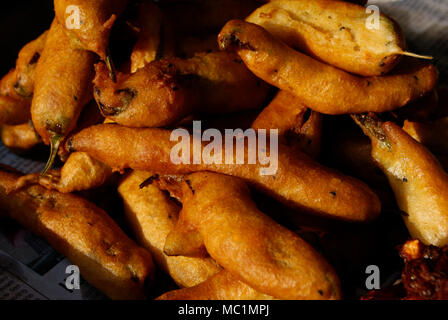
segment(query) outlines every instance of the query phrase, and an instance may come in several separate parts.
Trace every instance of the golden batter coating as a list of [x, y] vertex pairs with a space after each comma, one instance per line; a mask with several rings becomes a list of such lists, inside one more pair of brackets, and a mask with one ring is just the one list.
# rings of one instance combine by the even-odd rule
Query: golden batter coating
[[161, 61], [156, 61], [130, 75], [117, 72], [117, 82], [115, 83], [110, 79], [108, 70], [105, 64], [101, 63], [95, 65], [96, 75], [94, 81], [94, 97], [103, 115], [113, 121], [125, 125], [137, 127], [146, 126], [164, 126], [177, 121], [185, 115], [193, 111], [193, 99], [187, 87], [187, 81], [174, 75], [165, 73], [158, 66]]
[[79, 267], [84, 278], [112, 299], [144, 299], [144, 287], [152, 281], [154, 269], [151, 255], [144, 249], [138, 246], [126, 236], [123, 232], [105, 212], [91, 203], [73, 194], [65, 194], [54, 191], [50, 191], [38, 185], [33, 185], [9, 194], [8, 190], [14, 187], [19, 175], [0, 170], [0, 201], [1, 207], [9, 216], [37, 235], [42, 237], [53, 247], [68, 258], [71, 262]]
[[[350, 129], [345, 131], [341, 130], [340, 132], [334, 134], [331, 140], [331, 146], [328, 151], [328, 154], [331, 155], [332, 159], [337, 165], [337, 167], [343, 169], [345, 173], [358, 178], [367, 183], [371, 187], [375, 187], [375, 190], [382, 189], [386, 189], [387, 185], [387, 179], [383, 173], [377, 167], [371, 156], [371, 144], [369, 138], [361, 134]], [[384, 190], [389, 194], [391, 190]], [[390, 196], [393, 200], [393, 195]]]
[[157, 265], [170, 275], [173, 280], [181, 287], [190, 287], [195, 286], [205, 281], [220, 271], [221, 267], [210, 257], [204, 258], [195, 258], [180, 256], [168, 256], [163, 252], [166, 237], [174, 228], [178, 219], [179, 206], [154, 184], [148, 184], [143, 187], [142, 183], [153, 174], [141, 171], [134, 171], [123, 179], [118, 188], [119, 193], [123, 199], [126, 217], [134, 233], [139, 244], [148, 249], [153, 256]]
[[14, 85], [15, 90], [18, 95], [24, 98], [31, 98], [33, 94], [34, 90], [34, 85], [35, 73], [36, 67], [41, 55], [45, 45], [47, 37], [48, 31], [46, 31], [36, 39], [30, 42], [23, 47], [19, 52], [18, 57], [16, 63], [16, 82]]
[[375, 76], [387, 74], [399, 61], [406, 48], [403, 32], [397, 23], [382, 13], [380, 15], [378, 28], [366, 28], [371, 13], [367, 12], [365, 7], [341, 1], [327, 0], [294, 0], [290, 1], [280, 0], [263, 5], [252, 13], [246, 20], [261, 26], [277, 38], [294, 48], [330, 65], [337, 67], [348, 72], [365, 76]]
[[1, 125], [0, 130], [1, 139], [4, 145], [9, 148], [14, 150], [23, 151], [28, 150], [41, 143], [42, 142], [40, 138], [34, 129], [31, 123], [27, 122], [22, 124], [10, 126], [8, 125]]
[[17, 125], [27, 122], [31, 117], [30, 111], [31, 101], [34, 89], [35, 70], [42, 51], [45, 45], [46, 37], [48, 32], [46, 31], [36, 39], [26, 44], [19, 52], [15, 68], [10, 70], [0, 81], [0, 124]]
[[36, 130], [42, 138], [45, 144], [49, 144], [51, 137], [58, 135], [62, 137], [69, 133], [74, 127], [82, 109], [92, 97], [91, 92], [91, 82], [93, 75], [93, 54], [84, 50], [77, 50], [70, 47], [69, 40], [56, 20], [52, 24], [47, 37], [47, 42], [37, 65], [35, 76], [35, 90], [32, 103], [31, 111], [33, 123]]
[[338, 278], [332, 268], [319, 253], [314, 250], [311, 246], [291, 231], [280, 225], [258, 210], [256, 204], [251, 200], [249, 189], [242, 180], [224, 175], [207, 172], [198, 172], [186, 176], [181, 183], [180, 188], [182, 207], [180, 215], [198, 230], [203, 239], [207, 251], [222, 267], [261, 293], [282, 299], [340, 299], [341, 295]]
[[436, 158], [422, 145], [410, 136], [398, 126], [391, 122], [383, 123], [374, 117], [366, 115], [353, 116], [355, 120], [372, 142], [372, 158], [387, 176], [400, 208], [405, 214], [403, 218], [412, 237], [419, 239], [424, 243], [439, 246], [448, 245], [448, 174], [444, 171]]
[[15, 90], [14, 85], [15, 85], [17, 76], [15, 68], [11, 68], [9, 72], [2, 77], [0, 81], [0, 94], [3, 95], [11, 97], [15, 99], [20, 99], [23, 98], [19, 96]]
[[269, 94], [269, 86], [254, 76], [241, 62], [235, 55], [221, 52], [216, 53], [198, 54], [189, 59], [170, 58], [153, 62], [131, 75], [118, 73], [116, 84], [111, 80], [108, 74], [108, 70], [104, 64], [96, 64], [96, 76], [94, 80], [94, 95], [103, 115], [122, 125], [134, 127], [159, 127], [173, 124], [195, 111], [200, 111], [208, 113], [225, 113], [258, 108], [263, 105]]
[[47, 36], [45, 47], [37, 64], [35, 75], [35, 86], [31, 109], [31, 115], [34, 127], [44, 143], [51, 146], [50, 154], [46, 165], [44, 169], [43, 174], [52, 166], [61, 142], [75, 126], [82, 110], [92, 97], [91, 81], [93, 77], [93, 68], [94, 54], [84, 50], [73, 49], [70, 45], [69, 40], [60, 24], [54, 19]]
[[[217, 156], [221, 159], [221, 164], [209, 163], [193, 164], [192, 158], [193, 152], [190, 152], [189, 164], [174, 164], [170, 157], [171, 151], [179, 142], [170, 141], [171, 131], [162, 129], [148, 128], [129, 128], [111, 124], [104, 124], [87, 128], [71, 137], [67, 143], [68, 150], [85, 152], [116, 170], [122, 170], [126, 168], [168, 174], [185, 174], [197, 171], [213, 171], [243, 178], [252, 185], [272, 196], [287, 205], [311, 212], [335, 218], [352, 221], [366, 221], [376, 218], [380, 211], [380, 204], [376, 195], [361, 181], [341, 174], [333, 170], [323, 167], [301, 152], [283, 145], [279, 145], [278, 158], [278, 167], [275, 175], [260, 175], [260, 170], [266, 167], [257, 162], [253, 164], [225, 164], [224, 151]], [[244, 147], [245, 160], [247, 158], [247, 152], [258, 152]], [[192, 149], [192, 138], [189, 143]]]
[[49, 170], [46, 175], [42, 175], [39, 173], [34, 173], [20, 177], [17, 181], [15, 189], [20, 189], [27, 185], [33, 184], [37, 183], [49, 190], [56, 190], [62, 193], [68, 193], [77, 191], [88, 190], [102, 185], [112, 176], [112, 169], [108, 166], [97, 160], [91, 157], [87, 153], [81, 152], [75, 152], [70, 154], [67, 160], [64, 164], [61, 170]]
[[221, 30], [218, 40], [221, 49], [235, 50], [249, 69], [256, 75], [267, 82], [281, 89], [296, 95], [306, 106], [320, 113], [330, 114], [360, 113], [369, 111], [376, 112], [390, 111], [403, 106], [431, 91], [436, 84], [438, 76], [437, 69], [432, 65], [420, 64], [414, 67], [407, 65], [405, 71], [398, 71], [394, 74], [381, 77], [359, 77], [318, 61], [292, 49], [258, 25], [238, 20], [232, 20]]
[[243, 282], [226, 270], [223, 270], [206, 281], [196, 286], [189, 288], [184, 288], [167, 292], [157, 298], [157, 300], [271, 300], [275, 298], [258, 292], [248, 285]]

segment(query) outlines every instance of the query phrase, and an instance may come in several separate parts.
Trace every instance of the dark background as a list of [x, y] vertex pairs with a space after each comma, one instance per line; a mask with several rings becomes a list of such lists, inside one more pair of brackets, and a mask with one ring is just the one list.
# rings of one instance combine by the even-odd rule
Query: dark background
[[49, 0], [15, 0], [13, 1], [2, 1], [0, 13], [0, 34], [1, 40], [0, 61], [0, 75], [6, 74], [10, 69], [14, 67], [18, 51], [28, 42], [36, 38], [44, 31], [48, 29], [54, 16], [53, 5], [53, 1]]

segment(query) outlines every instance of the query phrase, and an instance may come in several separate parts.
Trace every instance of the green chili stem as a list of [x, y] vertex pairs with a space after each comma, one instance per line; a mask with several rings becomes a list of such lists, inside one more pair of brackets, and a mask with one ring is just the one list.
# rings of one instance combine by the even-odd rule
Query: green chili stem
[[43, 170], [40, 175], [41, 177], [45, 175], [49, 169], [53, 166], [59, 147], [61, 141], [63, 137], [60, 135], [51, 135], [50, 140], [50, 147], [51, 147], [50, 151], [50, 155], [48, 160]]

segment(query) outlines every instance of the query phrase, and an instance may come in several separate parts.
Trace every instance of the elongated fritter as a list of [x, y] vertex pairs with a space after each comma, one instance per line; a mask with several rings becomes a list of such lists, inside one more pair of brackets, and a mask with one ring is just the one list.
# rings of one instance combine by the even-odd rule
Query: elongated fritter
[[96, 76], [94, 80], [94, 95], [103, 115], [122, 125], [134, 127], [159, 127], [173, 124], [195, 111], [200, 111], [208, 113], [224, 113], [259, 108], [269, 95], [269, 86], [254, 76], [234, 54], [219, 53], [199, 54], [189, 59], [170, 58], [153, 62], [131, 75], [119, 73], [115, 84], [108, 75], [108, 70], [104, 64], [96, 64]]
[[403, 218], [411, 235], [426, 244], [441, 246], [448, 244], [448, 175], [434, 156], [422, 145], [415, 140], [398, 126], [391, 122], [383, 123], [375, 117], [368, 115], [353, 116], [364, 132], [372, 141], [372, 158], [387, 176], [400, 208], [405, 214]]
[[184, 288], [167, 292], [156, 299], [158, 300], [270, 300], [274, 298], [261, 293], [252, 288], [227, 271], [223, 270], [206, 281], [194, 287], [188, 288]]
[[93, 65], [94, 57], [91, 52], [71, 48], [69, 41], [60, 24], [54, 20], [48, 33], [45, 47], [38, 62], [35, 73], [35, 86], [31, 109], [31, 114], [34, 127], [41, 137], [44, 143], [52, 147], [46, 170], [51, 166], [58, 149], [60, 141], [73, 129], [83, 108], [92, 99], [91, 81], [93, 77]]
[[105, 212], [83, 198], [70, 194], [63, 194], [56, 191], [50, 191], [38, 185], [29, 186], [17, 192], [7, 193], [9, 189], [13, 187], [19, 177], [17, 174], [4, 171], [0, 172], [0, 200], [1, 210], [37, 235], [42, 237], [53, 247], [68, 258], [72, 263], [78, 266], [84, 278], [112, 299], [139, 299], [144, 298], [144, 286], [149, 284], [152, 280], [154, 269], [151, 255], [144, 249], [138, 246], [126, 236], [123, 232]]
[[273, 35], [283, 41], [290, 46], [329, 64], [349, 72], [366, 76], [372, 76], [383, 75], [390, 71], [399, 61], [406, 48], [403, 32], [397, 23], [382, 13], [378, 20], [378, 27], [367, 28], [371, 13], [367, 12], [365, 7], [341, 1], [327, 0], [294, 0], [290, 1], [281, 0], [271, 2], [258, 8], [245, 21], [260, 25]]
[[178, 219], [179, 206], [154, 184], [148, 184], [143, 187], [142, 183], [152, 174], [141, 171], [132, 171], [119, 185], [118, 191], [123, 199], [126, 216], [139, 243], [150, 251], [159, 267], [169, 274], [180, 287], [190, 287], [195, 286], [205, 281], [221, 270], [221, 268], [212, 258], [195, 258], [180, 256], [167, 256], [163, 251], [166, 237], [174, 228]]
[[[200, 164], [194, 164], [192, 158], [193, 139], [185, 131], [185, 143], [174, 141], [170, 141], [171, 131], [162, 129], [148, 128], [129, 128], [111, 124], [104, 124], [87, 128], [68, 139], [66, 147], [70, 151], [82, 151], [87, 153], [116, 170], [122, 170], [126, 168], [168, 174], [185, 174], [197, 171], [212, 171], [241, 177], [259, 189], [273, 196], [285, 204], [308, 211], [337, 218], [354, 221], [364, 221], [374, 219], [380, 213], [380, 204], [376, 195], [363, 183], [358, 180], [341, 174], [318, 164], [304, 154], [279, 144], [277, 170], [270, 172], [267, 166], [261, 164], [257, 161], [253, 164], [237, 164], [234, 160], [226, 165], [224, 146], [217, 151], [214, 159], [220, 159], [221, 164], [218, 162], [204, 161]], [[175, 164], [171, 159], [172, 152], [176, 155], [179, 146], [185, 145], [185, 153], [189, 153], [185, 164]], [[247, 154], [258, 154], [251, 146], [247, 148], [237, 143], [233, 150], [240, 153], [247, 159]], [[203, 153], [205, 146], [199, 145], [200, 150], [196, 149], [196, 157]], [[276, 159], [274, 153], [271, 159]], [[264, 151], [268, 154], [269, 148]]]
[[254, 24], [238, 20], [233, 20], [228, 22], [219, 34], [218, 41], [221, 49], [235, 50], [249, 69], [256, 75], [265, 81], [279, 88], [294, 94], [307, 106], [316, 111], [326, 114], [360, 113], [369, 111], [376, 112], [390, 111], [401, 107], [431, 91], [437, 82], [438, 74], [437, 69], [431, 64], [419, 64], [414, 67], [406, 67], [406, 70], [382, 77], [359, 77], [318, 61], [292, 49], [259, 26]]
[[256, 204], [251, 200], [249, 189], [242, 180], [232, 177], [208, 172], [191, 174], [185, 177], [181, 184], [179, 192], [182, 203], [182, 208], [180, 215], [198, 230], [211, 257], [215, 259], [221, 266], [258, 291], [271, 296], [283, 299], [339, 299], [341, 295], [338, 277], [324, 258], [307, 243], [291, 231], [278, 224], [257, 209]]
[[107, 66], [101, 63], [95, 65], [96, 75], [94, 81], [94, 96], [101, 111], [104, 116], [113, 121], [124, 125], [135, 126], [163, 126], [175, 122], [193, 110], [194, 100], [189, 91], [188, 86], [188, 81], [173, 75], [164, 73], [157, 65], [159, 61], [148, 65], [131, 75], [117, 73], [117, 83], [115, 83], [109, 78]]
[[17, 57], [15, 68], [11, 69], [2, 79], [0, 83], [0, 93], [15, 99], [22, 99], [26, 101], [33, 96], [34, 84], [34, 75], [36, 66], [45, 44], [48, 31], [46, 31], [37, 38], [31, 41], [21, 48], [18, 54], [18, 59]]
[[44, 49], [37, 65], [35, 80], [35, 91], [31, 109], [33, 124], [45, 143], [49, 145], [51, 137], [56, 136], [64, 136], [73, 129], [80, 114], [82, 109], [91, 98], [91, 82], [93, 74], [93, 55], [87, 51], [74, 49], [71, 48], [67, 37], [60, 26], [57, 21], [53, 21], [52, 25], [48, 34], [46, 45]]
[[45, 45], [46, 37], [48, 32], [46, 31], [36, 39], [26, 44], [19, 52], [16, 62], [15, 68], [10, 70], [0, 81], [0, 124], [15, 125], [23, 124], [31, 119], [30, 109], [34, 86], [35, 70], [42, 51]]
[[47, 37], [48, 31], [45, 31], [36, 39], [26, 44], [19, 52], [15, 67], [16, 81], [14, 85], [14, 89], [18, 95], [24, 98], [31, 98], [33, 94], [34, 90], [34, 85], [35, 73], [36, 67], [41, 55], [45, 45]]

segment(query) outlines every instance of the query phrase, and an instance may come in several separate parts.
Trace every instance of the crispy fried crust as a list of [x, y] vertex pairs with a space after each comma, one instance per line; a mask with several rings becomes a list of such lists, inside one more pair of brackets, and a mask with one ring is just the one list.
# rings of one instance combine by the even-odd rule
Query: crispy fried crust
[[[99, 55], [102, 60], [106, 60], [106, 53], [109, 41], [109, 36], [113, 25], [118, 16], [125, 10], [128, 0], [97, 0], [93, 1], [87, 0], [54, 0], [55, 15], [59, 23], [64, 27], [65, 31], [72, 40], [72, 46], [85, 49], [94, 52]], [[69, 6], [75, 6], [79, 9], [80, 21], [80, 28], [69, 28], [66, 21], [72, 18], [74, 13], [66, 8]]]
[[180, 287], [190, 287], [195, 286], [205, 281], [221, 270], [221, 268], [212, 258], [193, 258], [181, 256], [167, 256], [163, 251], [165, 240], [169, 232], [173, 230], [178, 219], [178, 213], [180, 209], [170, 198], [155, 185], [151, 184], [141, 187], [141, 184], [152, 174], [142, 171], [134, 171], [122, 180], [119, 186], [118, 191], [123, 199], [126, 216], [139, 243], [150, 251], [159, 267], [169, 274]]
[[196, 173], [186, 176], [182, 183], [182, 208], [180, 215], [198, 230], [210, 255], [214, 259], [227, 270], [258, 291], [276, 297], [284, 299], [339, 299], [341, 296], [338, 277], [324, 258], [309, 245], [295, 234], [275, 222], [258, 210], [255, 204], [251, 199], [249, 189], [242, 180], [219, 174], [205, 172]]
[[28, 150], [41, 143], [41, 139], [40, 138], [32, 126], [29, 122], [26, 123], [12, 126], [6, 125], [2, 125], [0, 129], [1, 140], [5, 146], [11, 149], [21, 150]]
[[84, 190], [88, 190], [103, 185], [112, 174], [112, 169], [108, 166], [97, 160], [91, 157], [87, 153], [81, 152], [75, 152], [70, 154], [67, 160], [61, 169], [62, 170], [50, 170], [43, 176], [39, 173], [35, 173], [23, 176], [18, 179], [16, 184], [15, 189], [20, 189], [28, 185], [37, 183], [49, 190], [57, 190], [63, 193], [67, 193]]
[[399, 25], [382, 13], [379, 22], [379, 28], [367, 29], [366, 24], [371, 13], [366, 12], [365, 7], [348, 3], [343, 1], [324, 0], [302, 1], [295, 0], [293, 1], [274, 1], [263, 6], [254, 11], [246, 20], [261, 26], [273, 35], [288, 45], [317, 59], [351, 73], [367, 76], [374, 76], [383, 75], [390, 71], [400, 60], [400, 55], [406, 48], [403, 33]]
[[136, 127], [156, 127], [170, 125], [180, 120], [194, 111], [201, 111], [209, 113], [225, 113], [257, 108], [261, 106], [268, 96], [269, 92], [269, 86], [254, 76], [234, 54], [220, 53], [199, 54], [190, 59], [170, 58], [153, 62], [131, 75], [119, 74], [117, 84], [112, 81], [104, 64], [96, 64], [96, 76], [94, 80], [94, 95], [103, 115], [122, 125]]
[[151, 256], [146, 250], [138, 246], [126, 236], [110, 217], [102, 210], [80, 197], [70, 194], [63, 194], [56, 191], [49, 191], [39, 185], [29, 186], [17, 192], [6, 194], [7, 190], [13, 187], [19, 176], [16, 174], [0, 171], [0, 202], [2, 209], [7, 212], [9, 216], [39, 236], [43, 237], [50, 245], [63, 254], [74, 264], [78, 266], [84, 278], [112, 299], [139, 299], [144, 297], [144, 285], [149, 283], [153, 278], [154, 267]]
[[258, 116], [253, 123], [251, 127], [255, 129], [277, 129], [282, 142], [288, 145], [296, 146], [311, 157], [316, 158], [320, 151], [322, 131], [322, 115], [316, 112], [310, 111], [306, 106], [302, 104], [298, 98], [286, 91], [280, 90], [270, 103]]
[[[391, 122], [383, 123], [375, 118], [365, 122], [358, 116], [356, 120], [366, 134], [370, 137], [372, 144], [372, 157], [387, 176], [401, 210], [407, 213], [403, 218], [411, 235], [426, 244], [441, 246], [448, 245], [448, 174], [444, 171], [436, 158], [422, 145], [415, 140], [398, 126]], [[375, 123], [374, 129], [369, 129], [368, 122]]]
[[15, 90], [18, 95], [24, 98], [31, 98], [33, 94], [34, 90], [35, 69], [39, 60], [45, 45], [48, 32], [47, 30], [36, 39], [32, 41], [27, 44], [20, 50], [16, 63], [16, 82], [14, 85]]
[[93, 75], [93, 54], [87, 51], [71, 49], [68, 39], [63, 30], [56, 20], [54, 20], [47, 36], [46, 44], [36, 68], [35, 77], [35, 87], [31, 110], [32, 120], [35, 128], [41, 137], [45, 144], [49, 144], [51, 135], [64, 136], [73, 129], [80, 114], [82, 109], [91, 98], [91, 82]]
[[353, 221], [366, 221], [376, 218], [380, 211], [380, 204], [376, 195], [363, 183], [358, 180], [341, 174], [318, 164], [304, 154], [280, 144], [278, 155], [278, 169], [275, 175], [260, 175], [260, 169], [264, 167], [258, 163], [253, 165], [235, 164], [224, 164], [224, 154], [221, 155], [222, 164], [193, 164], [191, 157], [189, 164], [174, 164], [170, 158], [171, 150], [179, 142], [170, 140], [171, 131], [160, 129], [148, 129], [129, 128], [108, 124], [102, 124], [85, 129], [70, 138], [67, 143], [67, 148], [72, 151], [81, 151], [85, 152], [117, 170], [122, 170], [129, 167], [138, 170], [164, 173], [169, 174], [183, 174], [207, 170], [241, 177], [257, 188], [267, 193], [288, 205], [311, 212], [325, 215], [330, 217]]
[[19, 52], [15, 68], [10, 70], [0, 81], [0, 124], [17, 125], [27, 122], [31, 117], [30, 111], [31, 99], [34, 89], [35, 70], [45, 44], [46, 38], [48, 32], [46, 31], [36, 39], [26, 44]]
[[271, 300], [273, 297], [260, 293], [231, 274], [230, 272], [223, 270], [206, 281], [194, 287], [168, 291], [156, 299], [158, 300]]
[[46, 31], [36, 39], [29, 42], [19, 51], [15, 67], [8, 72], [2, 79], [0, 83], [0, 92], [2, 95], [6, 95], [18, 100], [22, 99], [28, 101], [28, 99], [32, 97], [34, 86], [34, 72], [38, 61], [45, 44], [46, 38], [48, 32]]
[[101, 63], [95, 65], [96, 75], [94, 81], [94, 97], [103, 115], [113, 121], [121, 124], [135, 127], [154, 126], [164, 126], [175, 122], [192, 112], [195, 101], [189, 90], [189, 81], [175, 75], [163, 72], [163, 69], [158, 66], [162, 63], [158, 61], [148, 65], [131, 75], [117, 73], [117, 82], [115, 83], [110, 79], [108, 70], [105, 64]]
[[250, 70], [256, 75], [267, 82], [281, 89], [291, 92], [301, 99], [305, 105], [316, 111], [327, 114], [361, 113], [369, 111], [378, 112], [390, 111], [403, 106], [428, 92], [434, 88], [438, 77], [437, 69], [432, 65], [421, 65], [411, 68], [404, 73], [378, 77], [359, 77], [322, 63], [292, 49], [269, 33], [261, 27], [254, 24], [238, 20], [233, 20], [228, 22], [219, 34], [218, 41], [221, 49], [235, 50]]

